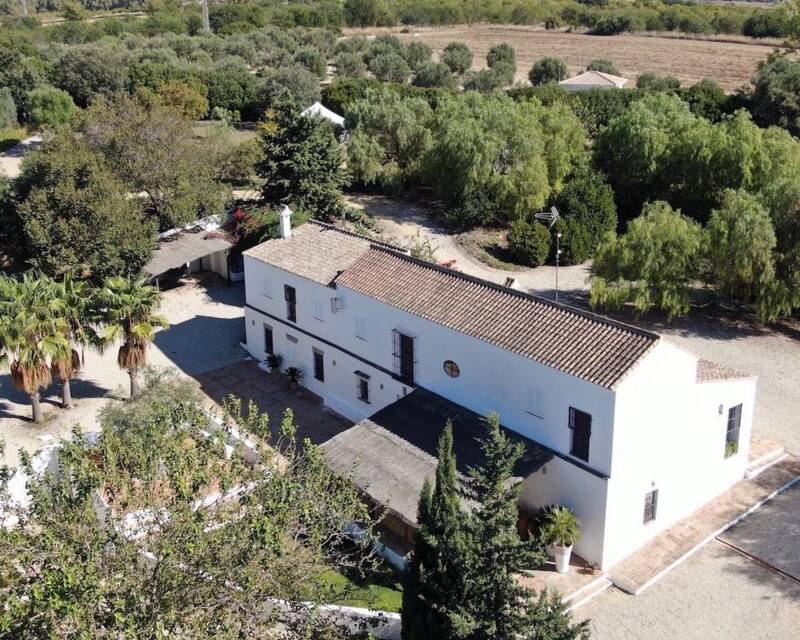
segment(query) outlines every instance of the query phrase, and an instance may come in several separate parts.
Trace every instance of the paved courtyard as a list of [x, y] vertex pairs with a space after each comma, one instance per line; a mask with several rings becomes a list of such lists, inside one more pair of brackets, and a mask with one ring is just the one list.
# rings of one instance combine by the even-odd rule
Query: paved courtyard
[[290, 388], [287, 380], [282, 374], [263, 371], [253, 359], [240, 363], [199, 375], [197, 379], [203, 392], [218, 405], [222, 405], [226, 398], [232, 395], [242, 400], [243, 411], [246, 411], [250, 401], [254, 402], [260, 411], [269, 415], [273, 437], [277, 437], [279, 433], [280, 423], [286, 409], [292, 408], [299, 442], [307, 438], [315, 444], [321, 444], [350, 427], [354, 424], [324, 406], [320, 398], [303, 387]]
[[[173, 367], [186, 376], [192, 376], [241, 361], [245, 355], [238, 343], [244, 339], [243, 309], [244, 291], [242, 283], [229, 285], [216, 274], [204, 273], [182, 286], [163, 292], [161, 312], [170, 320], [170, 329], [159, 333], [148, 353], [148, 363], [157, 367]], [[117, 350], [116, 346], [101, 353], [87, 349], [83, 369], [72, 385], [74, 407], [67, 410], [60, 408], [60, 385], [54, 383], [42, 394], [46, 420], [43, 425], [34, 425], [30, 420], [30, 409], [27, 397], [12, 385], [8, 371], [0, 371], [0, 437], [7, 443], [3, 461], [13, 465], [17, 463], [17, 451], [21, 447], [33, 452], [52, 439], [68, 436], [73, 426], [78, 423], [86, 431], [97, 430], [97, 410], [106, 403], [127, 397], [129, 386], [128, 375], [119, 369], [116, 362]]]

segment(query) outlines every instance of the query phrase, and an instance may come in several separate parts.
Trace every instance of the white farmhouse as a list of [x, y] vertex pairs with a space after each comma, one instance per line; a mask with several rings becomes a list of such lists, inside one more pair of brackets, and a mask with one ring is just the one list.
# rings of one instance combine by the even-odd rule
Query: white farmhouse
[[629, 81], [625, 78], [604, 72], [589, 70], [572, 77], [563, 80], [559, 82], [559, 86], [570, 92], [574, 92], [611, 89], [622, 89]]
[[554, 503], [570, 506], [582, 522], [582, 535], [575, 552], [607, 569], [658, 533], [743, 478], [747, 464], [756, 380], [700, 359], [651, 332], [417, 260], [398, 249], [313, 221], [292, 230], [287, 209], [281, 214], [281, 238], [268, 241], [245, 252], [247, 350], [260, 361], [273, 352], [305, 371], [303, 383], [333, 409], [358, 423], [323, 445], [332, 467], [348, 472], [357, 461], [356, 479], [369, 497], [389, 507], [398, 533], [408, 536], [402, 525], [413, 526], [420, 486], [433, 473], [435, 446], [447, 418], [453, 418], [458, 462], [475, 463], [480, 418], [496, 411], [506, 429], [526, 444], [527, 452], [516, 472], [524, 481], [523, 512]]

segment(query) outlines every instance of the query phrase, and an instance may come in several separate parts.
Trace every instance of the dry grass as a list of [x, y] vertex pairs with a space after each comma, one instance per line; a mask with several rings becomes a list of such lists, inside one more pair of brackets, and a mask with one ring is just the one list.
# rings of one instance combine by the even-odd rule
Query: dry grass
[[428, 43], [437, 54], [450, 42], [456, 40], [466, 42], [474, 52], [476, 69], [485, 65], [485, 57], [490, 47], [505, 41], [516, 49], [518, 71], [516, 79], [527, 83], [527, 73], [534, 62], [545, 55], [564, 59], [572, 73], [580, 71], [593, 59], [601, 58], [611, 60], [623, 75], [633, 81], [642, 73], [650, 72], [660, 75], [675, 75], [687, 86], [705, 78], [716, 80], [729, 92], [749, 83], [757, 65], [779, 44], [774, 41], [761, 41], [735, 36], [726, 36], [698, 38], [676, 34], [626, 34], [610, 37], [560, 31], [547, 31], [540, 27], [501, 25], [461, 25], [445, 27], [413, 27], [404, 33], [404, 29], [347, 29], [346, 35], [369, 34], [391, 31], [404, 41], [416, 40]]

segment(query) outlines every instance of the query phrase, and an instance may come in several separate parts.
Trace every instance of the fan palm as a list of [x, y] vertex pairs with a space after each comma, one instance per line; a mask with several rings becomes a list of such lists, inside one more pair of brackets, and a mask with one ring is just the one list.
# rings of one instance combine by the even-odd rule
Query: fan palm
[[[73, 274], [69, 271], [60, 282], [54, 283], [54, 294], [62, 305], [61, 311], [66, 322], [67, 338], [70, 347], [52, 360], [52, 374], [62, 382], [62, 405], [66, 408], [72, 405], [70, 381], [80, 369], [83, 363], [83, 351], [86, 345], [98, 343], [98, 337], [94, 329], [95, 320], [94, 293], [88, 283], [74, 279]], [[81, 347], [81, 355], [77, 351], [77, 346]]]
[[104, 340], [108, 342], [122, 340], [117, 359], [119, 367], [127, 371], [130, 378], [130, 394], [132, 398], [139, 394], [138, 371], [146, 364], [147, 350], [154, 337], [157, 328], [168, 328], [168, 321], [162, 316], [156, 313], [160, 303], [160, 292], [143, 278], [110, 277], [106, 279], [98, 294], [99, 303], [102, 307], [101, 314], [105, 325]]
[[0, 276], [0, 352], [2, 359], [10, 364], [11, 378], [14, 385], [30, 397], [33, 421], [39, 424], [43, 419], [40, 397], [40, 391], [51, 383], [51, 364], [53, 360], [62, 358], [69, 349], [66, 323], [62, 311], [62, 304], [53, 294], [53, 283], [51, 279], [25, 276], [22, 281]]

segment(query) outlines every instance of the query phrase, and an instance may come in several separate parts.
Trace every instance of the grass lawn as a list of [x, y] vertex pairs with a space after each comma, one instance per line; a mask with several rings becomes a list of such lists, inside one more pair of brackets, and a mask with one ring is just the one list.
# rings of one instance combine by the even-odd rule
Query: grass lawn
[[331, 592], [330, 604], [334, 604], [394, 612], [400, 612], [402, 600], [402, 588], [396, 575], [389, 574], [371, 582], [363, 584], [357, 583], [337, 571], [329, 570], [322, 575], [323, 586]]
[[16, 128], [12, 129], [0, 130], [0, 153], [5, 151], [18, 144], [28, 136], [24, 128]]

